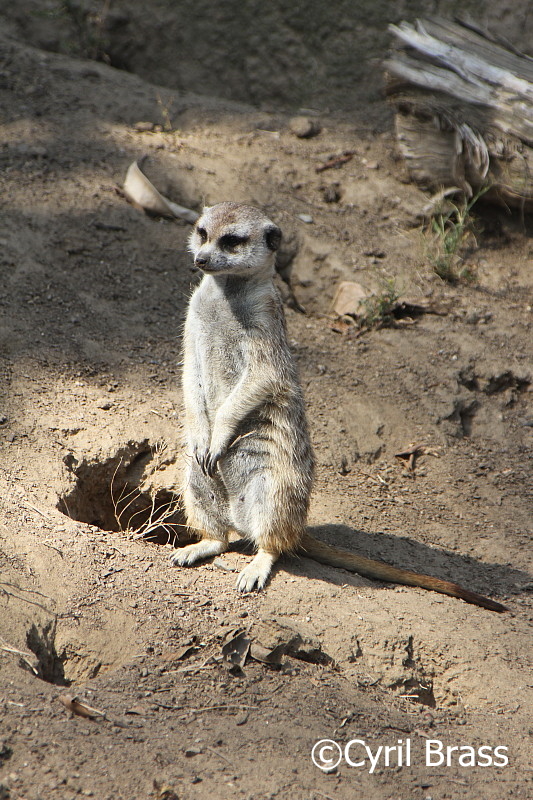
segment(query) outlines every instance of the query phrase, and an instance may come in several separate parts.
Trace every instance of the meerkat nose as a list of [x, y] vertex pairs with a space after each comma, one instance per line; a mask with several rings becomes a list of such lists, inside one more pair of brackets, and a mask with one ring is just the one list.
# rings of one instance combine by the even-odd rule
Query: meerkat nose
[[206, 266], [209, 262], [209, 256], [205, 255], [198, 254], [195, 258], [194, 262], [195, 266], [201, 269], [202, 268]]

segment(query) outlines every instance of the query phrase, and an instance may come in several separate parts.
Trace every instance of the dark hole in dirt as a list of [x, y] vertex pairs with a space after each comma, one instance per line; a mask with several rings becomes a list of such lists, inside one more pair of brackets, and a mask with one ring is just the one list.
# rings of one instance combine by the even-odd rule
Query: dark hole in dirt
[[399, 300], [391, 313], [396, 320], [407, 319], [417, 319], [423, 316], [427, 313], [427, 309], [418, 304]]
[[504, 391], [510, 388], [519, 391], [524, 391], [528, 389], [530, 385], [530, 380], [527, 378], [519, 377], [515, 375], [510, 371], [506, 371], [501, 374], [492, 376], [489, 380], [485, 390], [487, 394], [493, 394]]
[[112, 457], [104, 461], [95, 460], [78, 462], [70, 455], [65, 462], [76, 478], [75, 485], [61, 497], [57, 505], [59, 510], [73, 519], [93, 525], [106, 531], [124, 531], [158, 544], [182, 542], [191, 538], [185, 524], [180, 495], [168, 489], [162, 489], [147, 491], [142, 489], [147, 465], [159, 455], [146, 441], [138, 443], [131, 442]]
[[460, 433], [459, 434], [466, 438], [470, 436], [472, 432], [473, 421], [476, 413], [479, 407], [479, 402], [475, 399], [470, 400], [458, 399], [452, 413], [445, 418], [458, 424]]
[[28, 648], [34, 653], [37, 658], [37, 666], [38, 676], [46, 682], [61, 686], [69, 686], [72, 682], [65, 677], [65, 656], [61, 657], [56, 651], [55, 638], [56, 629], [55, 622], [50, 622], [41, 629], [33, 624], [27, 634], [26, 639]]
[[402, 692], [402, 696], [413, 702], [433, 708], [436, 708], [436, 703], [431, 682], [426, 684], [416, 679], [412, 678], [401, 683]]

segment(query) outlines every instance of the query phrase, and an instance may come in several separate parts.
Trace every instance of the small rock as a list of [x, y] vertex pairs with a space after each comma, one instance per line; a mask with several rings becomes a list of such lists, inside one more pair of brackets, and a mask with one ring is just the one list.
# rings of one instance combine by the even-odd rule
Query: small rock
[[12, 748], [8, 745], [2, 740], [0, 740], [0, 766], [12, 756]]
[[81, 77], [88, 78], [94, 78], [98, 79], [100, 78], [100, 74], [96, 68], [88, 67], [86, 67], [82, 69], [80, 73]]
[[113, 405], [113, 401], [112, 401], [107, 398], [100, 398], [100, 399], [96, 401], [96, 407], [101, 409], [104, 410], [109, 410], [111, 409]]
[[7, 415], [0, 412], [0, 425], [3, 425], [7, 423], [8, 422], [8, 418]]
[[219, 558], [218, 558], [214, 560], [213, 564], [218, 568], [226, 572], [235, 572], [235, 569], [230, 565], [226, 563], [223, 559]]
[[336, 315], [341, 316], [347, 315], [354, 316], [358, 316], [361, 312], [362, 303], [369, 295], [362, 286], [356, 282], [344, 281], [339, 284], [331, 306], [332, 310]]
[[289, 129], [297, 138], [311, 138], [320, 133], [321, 129], [320, 123], [317, 121], [304, 116], [295, 116], [289, 122]]
[[248, 713], [245, 713], [236, 718], [236, 724], [237, 726], [241, 726], [247, 723], [248, 719]]
[[306, 214], [298, 214], [297, 217], [303, 222], [307, 224], [312, 224], [314, 221], [312, 217], [310, 215]]
[[197, 747], [190, 747], [185, 750], [185, 755], [188, 759], [189, 758], [193, 757], [202, 753], [202, 752], [201, 748]]
[[134, 124], [134, 129], [139, 132], [150, 132], [154, 131], [155, 127], [155, 123], [147, 121], [140, 121]]
[[23, 143], [16, 147], [16, 151], [21, 155], [25, 155], [36, 158], [45, 158], [48, 156], [48, 152], [46, 148], [42, 146], [36, 145], [31, 146]]

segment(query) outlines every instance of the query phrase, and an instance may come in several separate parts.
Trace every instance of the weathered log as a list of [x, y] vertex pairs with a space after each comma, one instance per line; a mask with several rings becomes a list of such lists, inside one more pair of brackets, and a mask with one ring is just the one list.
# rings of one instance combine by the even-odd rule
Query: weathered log
[[417, 21], [414, 26], [406, 22], [389, 27], [399, 41], [395, 50], [385, 62], [387, 96], [394, 105], [397, 141], [412, 179], [424, 186], [435, 190], [452, 185], [460, 187], [469, 198], [487, 184], [492, 187], [485, 197], [500, 200], [510, 205], [533, 209], [533, 58], [519, 52], [509, 44], [466, 23], [429, 19]]

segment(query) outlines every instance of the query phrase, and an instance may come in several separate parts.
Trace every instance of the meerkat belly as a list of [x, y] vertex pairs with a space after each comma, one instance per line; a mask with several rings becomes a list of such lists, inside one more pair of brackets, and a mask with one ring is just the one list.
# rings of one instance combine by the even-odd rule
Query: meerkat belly
[[310, 477], [304, 491], [309, 493], [313, 470], [313, 457], [311, 445], [305, 427], [301, 428], [302, 435], [295, 438], [293, 425], [295, 418], [299, 416], [299, 410], [292, 404], [285, 405], [268, 401], [242, 420], [232, 446], [221, 462], [220, 471], [230, 499], [237, 502], [236, 509], [243, 503], [248, 507], [252, 504], [265, 504], [270, 496], [288, 496], [296, 486], [298, 493], [306, 475]]
[[305, 526], [313, 473], [313, 458], [309, 441], [304, 437], [298, 444], [293, 437], [285, 433], [285, 426], [279, 426], [271, 421], [265, 423], [260, 414], [246, 420], [241, 429], [241, 437], [220, 462], [220, 475], [227, 493], [226, 513], [233, 529], [259, 546], [265, 531], [269, 530], [280, 552], [293, 549]]

